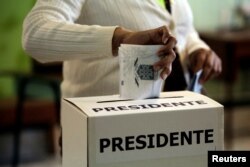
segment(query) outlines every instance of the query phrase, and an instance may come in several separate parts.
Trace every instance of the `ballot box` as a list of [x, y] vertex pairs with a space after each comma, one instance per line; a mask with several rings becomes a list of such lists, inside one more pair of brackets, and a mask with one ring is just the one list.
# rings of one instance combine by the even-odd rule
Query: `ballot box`
[[161, 93], [159, 98], [146, 99], [142, 100], [120, 99], [119, 95], [91, 97], [77, 98], [66, 98], [62, 100], [62, 110], [61, 117], [63, 141], [63, 167], [160, 167], [164, 166], [171, 167], [207, 167], [207, 155], [209, 150], [223, 150], [224, 144], [224, 110], [222, 105], [211, 99], [202, 95], [187, 91]]

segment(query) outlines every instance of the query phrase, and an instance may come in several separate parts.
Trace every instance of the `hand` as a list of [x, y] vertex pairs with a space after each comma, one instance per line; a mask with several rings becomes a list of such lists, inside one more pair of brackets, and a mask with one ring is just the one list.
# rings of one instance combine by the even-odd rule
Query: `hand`
[[114, 35], [112, 41], [113, 51], [113, 55], [116, 56], [118, 52], [118, 47], [122, 44], [128, 44], [149, 45], [163, 45], [156, 54], [162, 59], [154, 64], [154, 69], [157, 71], [162, 70], [160, 75], [161, 77], [164, 81], [171, 72], [172, 68], [172, 63], [174, 60], [176, 56], [174, 50], [174, 48], [176, 44], [176, 39], [172, 36], [170, 34], [167, 27], [163, 26], [158, 28], [144, 31], [135, 32], [129, 31], [119, 27], [115, 30]]
[[188, 65], [190, 70], [194, 73], [198, 72], [199, 70], [203, 70], [199, 82], [202, 84], [209, 80], [211, 78], [219, 75], [222, 71], [222, 65], [221, 60], [217, 55], [216, 53], [211, 50], [202, 49], [198, 49], [190, 54], [188, 57]]

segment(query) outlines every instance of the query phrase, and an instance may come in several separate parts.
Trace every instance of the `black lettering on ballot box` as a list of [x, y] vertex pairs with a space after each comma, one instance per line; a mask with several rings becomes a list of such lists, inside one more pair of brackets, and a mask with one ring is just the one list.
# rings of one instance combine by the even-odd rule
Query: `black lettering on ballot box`
[[67, 167], [71, 166], [78, 167], [160, 167], [164, 166], [173, 167], [190, 167], [207, 167], [207, 150], [223, 150], [224, 133], [223, 120], [223, 106], [208, 97], [188, 91], [181, 91], [179, 92], [172, 92], [162, 93], [160, 98], [139, 100], [130, 100], [120, 99], [119, 95], [94, 97], [74, 98], [63, 99], [61, 117], [63, 140], [63, 167]]
[[208, 151], [208, 167], [250, 167], [250, 151]]

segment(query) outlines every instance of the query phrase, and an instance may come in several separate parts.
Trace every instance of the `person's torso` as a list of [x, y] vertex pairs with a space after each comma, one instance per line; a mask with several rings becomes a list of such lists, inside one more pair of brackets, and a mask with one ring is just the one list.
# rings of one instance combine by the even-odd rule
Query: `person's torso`
[[86, 1], [82, 9], [81, 14], [76, 23], [83, 24], [92, 25], [111, 26], [115, 26], [117, 25], [129, 29], [136, 31], [149, 29], [156, 28], [163, 25], [168, 25], [170, 21], [170, 17], [171, 17], [165, 9], [157, 3], [157, 0], [86, 0]]
[[[156, 0], [86, 0], [83, 6], [79, 17], [76, 21], [76, 23], [86, 25], [115, 26], [120, 26], [135, 31], [147, 30], [159, 27], [164, 25], [169, 26], [173, 23], [173, 16], [168, 13], [165, 8], [159, 5]], [[63, 95], [66, 96], [91, 96], [96, 95], [117, 94], [119, 91], [119, 69], [118, 58], [115, 58], [111, 55], [107, 55], [106, 58], [98, 60], [94, 59], [88, 59], [83, 61], [79, 60], [75, 61], [66, 61], [64, 64], [64, 75], [65, 79], [62, 85]], [[175, 19], [176, 24], [182, 24], [182, 20]], [[179, 3], [184, 0], [175, 0]]]

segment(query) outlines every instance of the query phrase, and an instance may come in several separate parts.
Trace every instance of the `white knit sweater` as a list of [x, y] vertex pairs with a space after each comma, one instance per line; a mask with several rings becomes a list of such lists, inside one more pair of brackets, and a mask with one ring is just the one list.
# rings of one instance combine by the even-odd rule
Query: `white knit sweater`
[[172, 32], [178, 40], [177, 44], [178, 50], [183, 57], [197, 48], [207, 48], [207, 45], [201, 41], [193, 27], [192, 13], [188, 4], [187, 0], [175, 0], [172, 6], [172, 16], [154, 0], [37, 0], [35, 5], [26, 18], [24, 22], [23, 37], [23, 46], [27, 53], [37, 60], [42, 62], [63, 61], [63, 70], [62, 95], [65, 97], [88, 96], [98, 95], [117, 94], [119, 91], [119, 70], [118, 57], [112, 57], [112, 38], [115, 28], [119, 26], [136, 31], [150, 29], [172, 24]]

